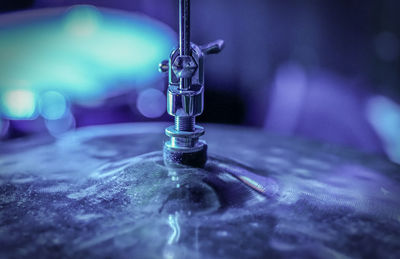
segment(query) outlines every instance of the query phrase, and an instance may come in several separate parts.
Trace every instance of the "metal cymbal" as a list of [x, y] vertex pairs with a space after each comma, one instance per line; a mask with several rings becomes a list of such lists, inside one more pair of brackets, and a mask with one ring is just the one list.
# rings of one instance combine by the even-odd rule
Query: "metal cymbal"
[[318, 258], [361, 257], [399, 258], [400, 254], [400, 167], [381, 158], [346, 149], [300, 139], [276, 136], [255, 129], [208, 124], [205, 138], [209, 146], [209, 159], [204, 169], [165, 167], [162, 158], [163, 133], [166, 123], [139, 123], [90, 127], [69, 133], [57, 140], [43, 137], [4, 142], [0, 147], [0, 256], [5, 257], [88, 257], [193, 258], [296, 257]]

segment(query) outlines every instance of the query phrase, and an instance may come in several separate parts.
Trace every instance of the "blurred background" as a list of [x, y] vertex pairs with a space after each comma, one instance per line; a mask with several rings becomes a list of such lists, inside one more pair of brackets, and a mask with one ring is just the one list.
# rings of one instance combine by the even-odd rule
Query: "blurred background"
[[[335, 1], [300, 0], [294, 1], [264, 0], [241, 1], [237, 0], [192, 0], [192, 41], [201, 44], [222, 38], [227, 45], [221, 54], [206, 58], [206, 71], [205, 112], [197, 119], [201, 123], [221, 123], [256, 127], [283, 135], [292, 135], [358, 149], [387, 156], [392, 161], [400, 164], [400, 23], [399, 18], [400, 2], [395, 0]], [[126, 122], [173, 121], [167, 114], [165, 95], [167, 84], [167, 77], [158, 73], [157, 68], [159, 61], [166, 59], [177, 42], [178, 14], [178, 0], [103, 0], [89, 1], [67, 0], [13, 0], [0, 3], [0, 138], [4, 141], [29, 135], [48, 134], [57, 137], [66, 132], [83, 126]]]

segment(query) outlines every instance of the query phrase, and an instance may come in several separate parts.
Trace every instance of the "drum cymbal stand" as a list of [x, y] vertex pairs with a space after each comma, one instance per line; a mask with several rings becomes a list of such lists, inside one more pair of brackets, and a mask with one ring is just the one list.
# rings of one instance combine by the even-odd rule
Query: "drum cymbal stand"
[[169, 59], [161, 62], [158, 69], [162, 72], [168, 72], [169, 81], [167, 95], [167, 112], [175, 118], [175, 125], [166, 128], [165, 133], [171, 139], [164, 143], [164, 162], [169, 165], [186, 165], [196, 167], [203, 167], [207, 159], [207, 145], [205, 141], [198, 139], [205, 133], [204, 128], [195, 124], [195, 117], [201, 114], [204, 108], [204, 55], [220, 53], [225, 43], [221, 39], [203, 46], [199, 46], [190, 42], [190, 0], [179, 0], [179, 46], [171, 52]]

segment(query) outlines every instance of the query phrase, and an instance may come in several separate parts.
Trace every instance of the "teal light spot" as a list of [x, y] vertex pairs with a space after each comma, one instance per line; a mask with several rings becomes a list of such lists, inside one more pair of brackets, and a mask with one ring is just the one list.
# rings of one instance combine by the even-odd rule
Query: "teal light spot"
[[400, 163], [400, 106], [391, 100], [385, 97], [381, 96], [377, 96], [372, 98], [368, 101], [367, 106], [366, 112], [367, 118], [381, 139], [385, 147], [385, 151], [389, 157], [393, 162]]
[[[0, 81], [1, 91], [8, 91], [27, 87], [18, 86], [19, 82], [25, 82], [33, 94], [50, 91], [62, 92], [66, 99], [75, 102], [97, 100], [113, 94], [148, 85], [161, 77], [157, 70], [159, 61], [167, 58], [172, 48], [176, 43], [176, 35], [172, 30], [163, 24], [143, 15], [108, 9], [88, 6], [76, 6], [68, 9], [30, 10], [27, 15], [5, 14], [2, 18], [15, 21], [10, 23], [0, 23]], [[0, 107], [0, 112], [8, 114], [14, 119], [27, 116], [32, 113], [27, 104], [24, 111], [8, 111], [3, 111], [4, 107]], [[44, 110], [44, 116], [57, 117], [57, 113], [61, 113], [62, 107], [53, 115]], [[29, 20], [25, 17], [34, 17]]]
[[56, 120], [62, 118], [65, 113], [67, 109], [67, 102], [63, 95], [55, 91], [47, 91], [41, 95], [40, 102], [40, 113], [45, 119], [52, 120]]
[[35, 94], [28, 90], [24, 90], [14, 90], [6, 91], [2, 94], [1, 101], [1, 105], [0, 105], [3, 116], [4, 116], [10, 119], [31, 119], [35, 117], [36, 107], [36, 99]]

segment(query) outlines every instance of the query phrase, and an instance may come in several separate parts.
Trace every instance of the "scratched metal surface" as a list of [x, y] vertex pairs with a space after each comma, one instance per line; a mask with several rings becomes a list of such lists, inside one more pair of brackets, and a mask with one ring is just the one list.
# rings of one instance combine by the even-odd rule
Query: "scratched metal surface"
[[265, 257], [344, 258], [351, 257], [400, 258], [400, 167], [380, 158], [337, 147], [297, 139], [274, 136], [252, 129], [213, 125], [207, 126], [206, 138], [209, 144], [210, 158], [206, 168], [201, 170], [186, 168], [174, 169], [163, 167], [161, 152], [165, 124], [125, 124], [87, 128], [65, 135], [61, 139], [37, 138], [1, 143], [0, 151], [0, 257], [19, 258], [71, 257], [76, 258], [101, 257], [134, 258], [258, 258]]

